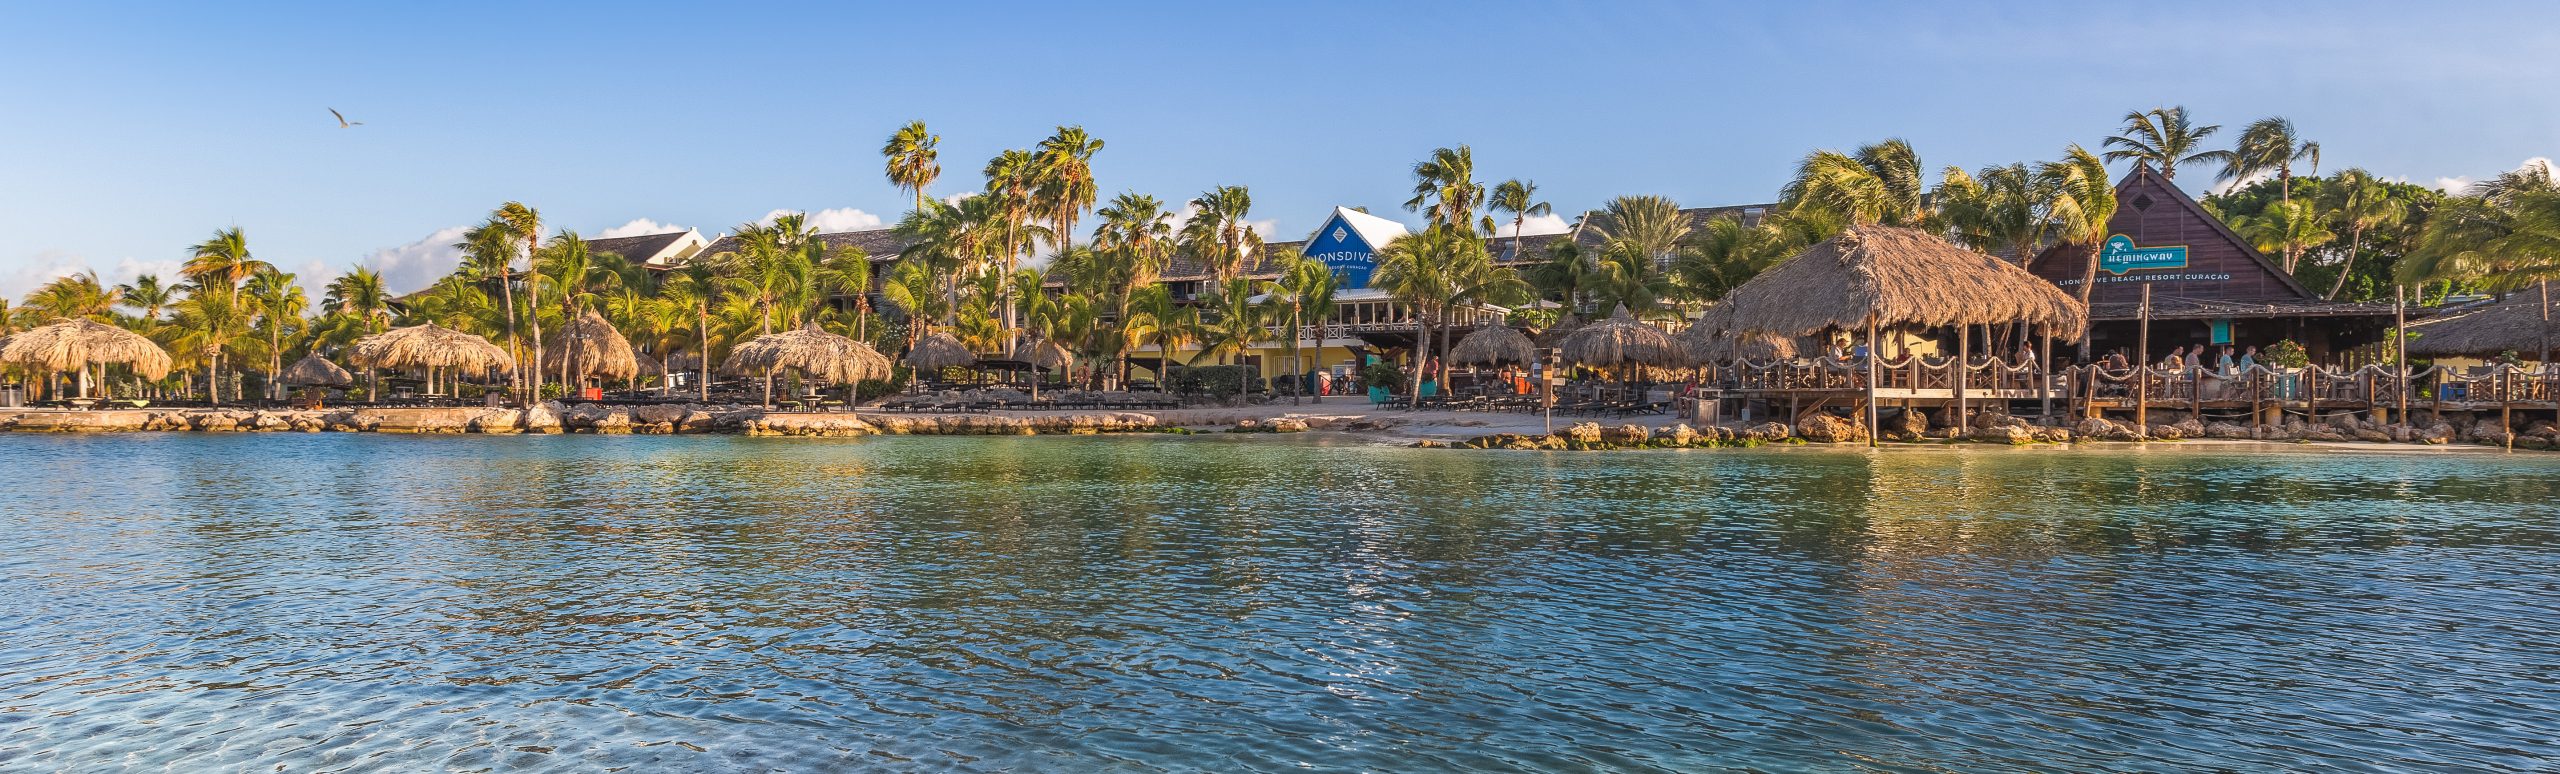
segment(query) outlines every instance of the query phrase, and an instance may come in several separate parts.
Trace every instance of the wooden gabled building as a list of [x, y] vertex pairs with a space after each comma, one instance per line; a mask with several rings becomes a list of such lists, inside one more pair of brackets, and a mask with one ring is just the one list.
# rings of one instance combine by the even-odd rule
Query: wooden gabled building
[[[2327, 301], [2292, 277], [2161, 174], [2139, 164], [2116, 185], [2118, 204], [2089, 299], [2093, 354], [2100, 355], [2121, 348], [2131, 357], [2139, 334], [2144, 287], [2150, 288], [2151, 349], [2155, 356], [2177, 346], [2226, 344], [2263, 347], [2285, 339], [2301, 344], [2316, 363], [2330, 361], [2334, 354], [2383, 338], [2392, 323], [2393, 309], [2387, 304]], [[2078, 294], [2089, 261], [2084, 245], [2057, 245], [2042, 252], [2027, 268], [2071, 293]]]

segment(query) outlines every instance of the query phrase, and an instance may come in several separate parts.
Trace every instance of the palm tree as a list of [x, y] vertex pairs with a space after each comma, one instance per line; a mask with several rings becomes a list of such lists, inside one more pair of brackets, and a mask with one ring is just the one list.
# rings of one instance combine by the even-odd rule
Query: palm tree
[[175, 298], [174, 289], [163, 284], [157, 275], [146, 274], [137, 276], [133, 282], [118, 285], [115, 289], [121, 304], [139, 311], [146, 333], [162, 321], [162, 317], [167, 307]]
[[[1485, 204], [1486, 188], [1475, 180], [1471, 148], [1463, 143], [1455, 148], [1435, 148], [1428, 159], [1414, 164], [1412, 171], [1415, 181], [1412, 197], [1403, 206], [1410, 211], [1427, 211], [1429, 222], [1437, 224], [1453, 224], [1463, 228], [1478, 229], [1480, 225], [1473, 221], [1472, 213]], [[1490, 231], [1489, 223], [1480, 230]]]
[[1916, 227], [1927, 225], [1925, 176], [1916, 153], [1906, 141], [1896, 138], [1859, 148], [1855, 155], [1829, 150], [1816, 150], [1800, 162], [1795, 178], [1781, 190], [1782, 210], [1810, 209], [1833, 213], [1852, 224], [1876, 224]]
[[1180, 230], [1180, 244], [1193, 258], [1211, 269], [1214, 276], [1221, 282], [1239, 275], [1246, 257], [1260, 249], [1264, 240], [1247, 222], [1252, 204], [1248, 190], [1242, 186], [1217, 186], [1188, 202], [1195, 210], [1191, 218]]
[[2037, 174], [2024, 163], [1985, 167], [1972, 176], [1953, 166], [1945, 170], [1942, 184], [1932, 196], [1941, 220], [1957, 242], [1988, 256], [2011, 251], [2021, 265], [2033, 259], [2033, 252], [2045, 244], [2054, 225], [2049, 210], [2057, 194], [2054, 180]]
[[2310, 164], [2310, 173], [2316, 176], [2320, 157], [2320, 147], [2317, 143], [2299, 139], [2292, 123], [2284, 117], [2269, 117], [2251, 123], [2240, 134], [2216, 179], [2232, 181], [2235, 187], [2243, 180], [2270, 172], [2277, 176], [2281, 201], [2289, 202], [2293, 162], [2307, 160]]
[[2200, 150], [2205, 139], [2219, 130], [2219, 125], [2194, 126], [2182, 105], [2127, 113], [2122, 134], [2107, 137], [2101, 147], [2114, 148], [2103, 155], [2106, 161], [2133, 160], [2137, 165], [2147, 164], [2159, 170], [2164, 178], [2174, 179], [2177, 165], [2188, 163], [2228, 162], [2236, 154], [2229, 150]]
[[[1413, 310], [1417, 344], [1414, 354], [1414, 373], [1421, 374], [1428, 365], [1427, 355], [1431, 352], [1432, 326], [1460, 301], [1466, 279], [1477, 273], [1477, 267], [1491, 265], [1490, 254], [1485, 250], [1482, 240], [1462, 227], [1436, 223], [1418, 232], [1399, 237], [1378, 251], [1378, 264], [1370, 285], [1384, 290], [1392, 297]], [[1418, 401], [1420, 377], [1416, 378], [1415, 396]]]
[[118, 292], [105, 286], [95, 271], [84, 271], [57, 278], [29, 293], [25, 300], [23, 311], [40, 318], [60, 318], [111, 321], [114, 309], [123, 301]]
[[190, 247], [190, 257], [180, 272], [184, 278], [202, 287], [223, 292], [234, 290], [256, 272], [273, 268], [269, 263], [253, 258], [242, 229], [236, 227], [216, 231], [212, 238]]
[[378, 333], [386, 330], [392, 313], [391, 297], [379, 272], [358, 265], [331, 281], [324, 290], [323, 305], [327, 311], [361, 320], [369, 333]]
[[[541, 219], [538, 211], [519, 202], [509, 201], [492, 213], [491, 225], [509, 233], [520, 256], [511, 254], [507, 259], [509, 268], [519, 256], [529, 271], [534, 266], [534, 257], [540, 246]], [[539, 297], [540, 289], [537, 279], [529, 275], [526, 279], [528, 294], [532, 296], [526, 317], [529, 335], [536, 344], [523, 355], [529, 360], [530, 368], [526, 370], [528, 395], [527, 401], [539, 396], [543, 385], [543, 356], [538, 344], [543, 338], [539, 311], [542, 307]], [[511, 287], [502, 279], [510, 320], [511, 348], [514, 344], [512, 320], [516, 311]], [[511, 268], [503, 274], [512, 276]]]
[[236, 292], [221, 292], [198, 287], [175, 305], [172, 327], [181, 350], [200, 354], [200, 360], [206, 370], [208, 403], [219, 405], [221, 399], [220, 380], [224, 350], [246, 329], [251, 310], [244, 306]]
[[[1039, 202], [1034, 198], [1043, 172], [1039, 156], [1029, 151], [1007, 150], [990, 160], [984, 171], [987, 181], [985, 195], [1001, 214], [997, 239], [1002, 250], [1000, 276], [1010, 276], [1018, 267], [1020, 258], [1030, 253], [1034, 246], [1035, 227], [1031, 223]], [[1002, 328], [1008, 332], [1018, 330], [1017, 300], [1007, 293], [1002, 299]], [[1009, 345], [1004, 351], [1011, 354]]]
[[1668, 266], [1672, 256], [1687, 239], [1692, 230], [1692, 219], [1673, 201], [1662, 196], [1618, 196], [1605, 204], [1597, 217], [1588, 221], [1588, 227], [1598, 230], [1604, 253], [1621, 253], [1649, 262], [1656, 271]]
[[1135, 346], [1153, 345], [1159, 350], [1154, 373], [1160, 385], [1166, 386], [1169, 355], [1177, 348], [1195, 338], [1199, 320], [1196, 308], [1174, 300], [1167, 285], [1155, 284], [1140, 288], [1130, 301], [1130, 316], [1125, 328]]
[[1514, 227], [1512, 254], [1515, 258], [1520, 255], [1522, 235], [1526, 217], [1552, 215], [1552, 207], [1550, 203], [1536, 199], [1537, 187], [1534, 182], [1514, 178], [1504, 181], [1493, 188], [1488, 207], [1493, 211], [1511, 213]]
[[690, 261], [659, 284], [658, 295], [668, 305], [682, 308], [695, 320], [694, 352], [699, 364], [698, 393], [700, 398], [707, 402], [713, 357], [710, 321], [713, 308], [719, 304], [719, 279], [712, 261]]
[[[1289, 342], [1290, 377], [1300, 378], [1306, 370], [1302, 355], [1302, 346], [1306, 329], [1314, 326], [1321, 351], [1323, 322], [1332, 316], [1340, 278], [1320, 261], [1297, 256], [1287, 259], [1279, 280], [1271, 286], [1268, 301], [1278, 310]], [[1292, 390], [1292, 404], [1296, 403], [1300, 390]]]
[[1122, 292], [1134, 287], [1154, 283], [1165, 269], [1171, 256], [1174, 235], [1173, 216], [1156, 197], [1129, 192], [1118, 195], [1109, 204], [1096, 211], [1101, 220], [1093, 237], [1093, 246], [1097, 254], [1120, 257], [1130, 271], [1121, 279], [1127, 283]]
[[2309, 249], [2332, 241], [2336, 235], [2328, 229], [2328, 220], [2311, 201], [2273, 203], [2255, 217], [2238, 217], [2232, 225], [2236, 233], [2252, 242], [2253, 247], [2263, 252], [2278, 252], [2282, 258], [2282, 268], [2289, 274], [2295, 273], [2302, 257]]
[[1545, 248], [1546, 258], [1538, 264], [1529, 268], [1526, 279], [1545, 296], [1562, 303], [1566, 314], [1580, 318], [1586, 307], [1585, 300], [1589, 293], [1599, 286], [1599, 261], [1578, 243], [1570, 239], [1558, 239]]
[[1681, 294], [1695, 301], [1713, 301], [1763, 271], [1790, 257], [1804, 246], [1779, 224], [1766, 220], [1756, 226], [1746, 225], [1738, 218], [1727, 216], [1709, 220], [1673, 262], [1669, 274]]
[[923, 121], [912, 121], [894, 132], [882, 149], [886, 176], [893, 185], [910, 192], [915, 197], [915, 211], [924, 210], [926, 198], [925, 189], [937, 179], [941, 171], [937, 161], [939, 136], [929, 132]]
[[1082, 212], [1092, 208], [1099, 192], [1090, 166], [1093, 156], [1104, 147], [1103, 141], [1091, 138], [1081, 126], [1060, 126], [1052, 136], [1041, 141], [1038, 146], [1040, 169], [1035, 197], [1054, 225], [1052, 237], [1061, 252], [1072, 242], [1076, 221]]
[[307, 297], [304, 290], [295, 280], [295, 275], [268, 269], [252, 276], [244, 292], [250, 304], [258, 327], [264, 327], [268, 333], [267, 352], [270, 366], [266, 371], [265, 398], [278, 398], [276, 377], [281, 374], [284, 345], [283, 340], [288, 328], [300, 323], [307, 306]]
[[[1206, 359], [1224, 364], [1249, 350], [1251, 345], [1267, 334], [1267, 306], [1254, 302], [1253, 297], [1261, 293], [1261, 283], [1247, 278], [1237, 277], [1215, 284], [1205, 300], [1205, 308], [1210, 311], [1197, 325], [1201, 349], [1191, 359], [1192, 365]], [[1244, 380], [1239, 374], [1238, 387], [1240, 396]]]
[[[2094, 287], [2100, 254], [2111, 229], [2111, 223], [2119, 204], [2103, 159], [2074, 143], [2067, 149], [2063, 159], [2040, 164], [2038, 174], [2055, 194], [2049, 207], [2054, 237], [2064, 243], [2082, 246], [2085, 252], [2085, 264], [2077, 296], [2084, 305], [2088, 303]], [[2090, 341], [2085, 329], [2079, 343], [2080, 357], [2084, 362], [2088, 358]]]
[[2330, 200], [2327, 204], [2331, 213], [2349, 234], [2349, 248], [2339, 267], [2339, 274], [2324, 298], [2333, 300], [2345, 286], [2361, 247], [2364, 235], [2372, 229], [2398, 223], [2407, 213], [2407, 203], [2396, 196], [2388, 185], [2360, 168], [2351, 168], [2341, 172], [2325, 191]]

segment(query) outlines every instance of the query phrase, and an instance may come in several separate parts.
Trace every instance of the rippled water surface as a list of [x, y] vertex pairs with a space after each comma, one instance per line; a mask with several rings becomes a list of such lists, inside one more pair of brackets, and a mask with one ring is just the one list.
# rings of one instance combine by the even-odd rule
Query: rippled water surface
[[1191, 438], [889, 438], [208, 436], [0, 437], [0, 770], [340, 770], [1327, 770], [2548, 769], [2560, 765], [2560, 456], [2132, 450], [1739, 451], [1594, 454], [1478, 453]]

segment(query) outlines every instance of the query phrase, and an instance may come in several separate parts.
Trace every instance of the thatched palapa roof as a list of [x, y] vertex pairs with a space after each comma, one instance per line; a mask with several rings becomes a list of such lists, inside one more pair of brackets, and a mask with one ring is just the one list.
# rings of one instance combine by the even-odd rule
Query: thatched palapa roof
[[634, 352], [626, 338], [604, 317], [593, 309], [589, 309], [554, 335], [543, 351], [546, 362], [564, 363], [572, 374], [605, 379], [630, 379], [641, 371]]
[[391, 369], [412, 368], [457, 368], [467, 372], [485, 372], [491, 370], [512, 370], [516, 364], [506, 350], [479, 336], [428, 323], [400, 328], [360, 339], [350, 348], [349, 361], [366, 367]]
[[1635, 320], [1622, 308], [1610, 318], [1578, 329], [1564, 338], [1560, 345], [1560, 356], [1568, 362], [1586, 366], [1606, 368], [1630, 366], [1677, 367], [1687, 363], [1687, 353], [1672, 341], [1670, 335], [1658, 327]]
[[[2505, 300], [2479, 309], [2409, 324], [2408, 355], [2419, 357], [2494, 357], [2507, 352], [2514, 352], [2528, 359], [2538, 357], [2547, 339], [2551, 344], [2560, 345], [2560, 328], [2546, 328], [2542, 296], [2536, 289], [2512, 294]], [[2556, 301], [2549, 310], [2551, 325], [2560, 326], [2560, 301]]]
[[905, 363], [920, 370], [931, 371], [949, 367], [967, 366], [976, 363], [977, 359], [966, 346], [947, 333], [937, 332], [927, 335], [918, 341], [905, 357]]
[[1996, 257], [1971, 252], [1923, 231], [1863, 224], [1851, 228], [1758, 275], [1729, 292], [1719, 305], [1731, 308], [1732, 330], [1802, 337], [1828, 330], [1859, 330], [1867, 326], [1927, 328], [2023, 322], [2057, 336], [2077, 337], [2087, 324], [2086, 307], [2053, 284]]
[[1072, 352], [1057, 342], [1044, 340], [1034, 345], [1028, 352], [1028, 360], [1035, 368], [1051, 370], [1061, 370], [1071, 366], [1074, 359]]
[[1534, 361], [1536, 348], [1526, 335], [1505, 325], [1489, 325], [1466, 335], [1451, 351], [1450, 358], [1452, 363], [1496, 365], [1513, 364], [1524, 365]]
[[1792, 359], [1820, 352], [1821, 346], [1810, 338], [1790, 337], [1763, 332], [1744, 334], [1733, 331], [1730, 307], [1718, 306], [1684, 329], [1674, 337], [1695, 362], [1719, 362], [1743, 359], [1760, 361]]
[[83, 319], [57, 319], [52, 323], [0, 339], [0, 362], [29, 366], [51, 371], [75, 371], [94, 364], [128, 364], [143, 378], [156, 380], [167, 376], [172, 360], [158, 345], [142, 335], [114, 326]]
[[722, 368], [733, 373], [746, 373], [794, 367], [817, 379], [839, 384], [888, 379], [892, 374], [892, 363], [868, 345], [820, 329], [812, 322], [801, 329], [759, 336], [735, 348]]
[[354, 380], [348, 371], [317, 353], [313, 353], [292, 363], [284, 369], [278, 377], [278, 381], [285, 384], [299, 386], [335, 386], [351, 384]]

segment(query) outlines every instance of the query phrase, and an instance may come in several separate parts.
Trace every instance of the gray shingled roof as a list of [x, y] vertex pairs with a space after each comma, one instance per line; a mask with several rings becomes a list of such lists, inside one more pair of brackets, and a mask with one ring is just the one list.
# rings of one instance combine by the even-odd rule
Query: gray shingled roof
[[598, 254], [611, 253], [632, 261], [643, 261], [656, 255], [685, 236], [687, 232], [680, 231], [667, 233], [620, 237], [587, 239], [590, 252]]
[[[825, 246], [831, 252], [851, 247], [860, 249], [875, 263], [895, 261], [899, 256], [899, 252], [910, 244], [908, 240], [898, 237], [892, 228], [885, 228], [815, 234], [813, 238]], [[709, 256], [736, 250], [738, 242], [736, 235], [724, 235], [707, 245], [699, 254]]]

